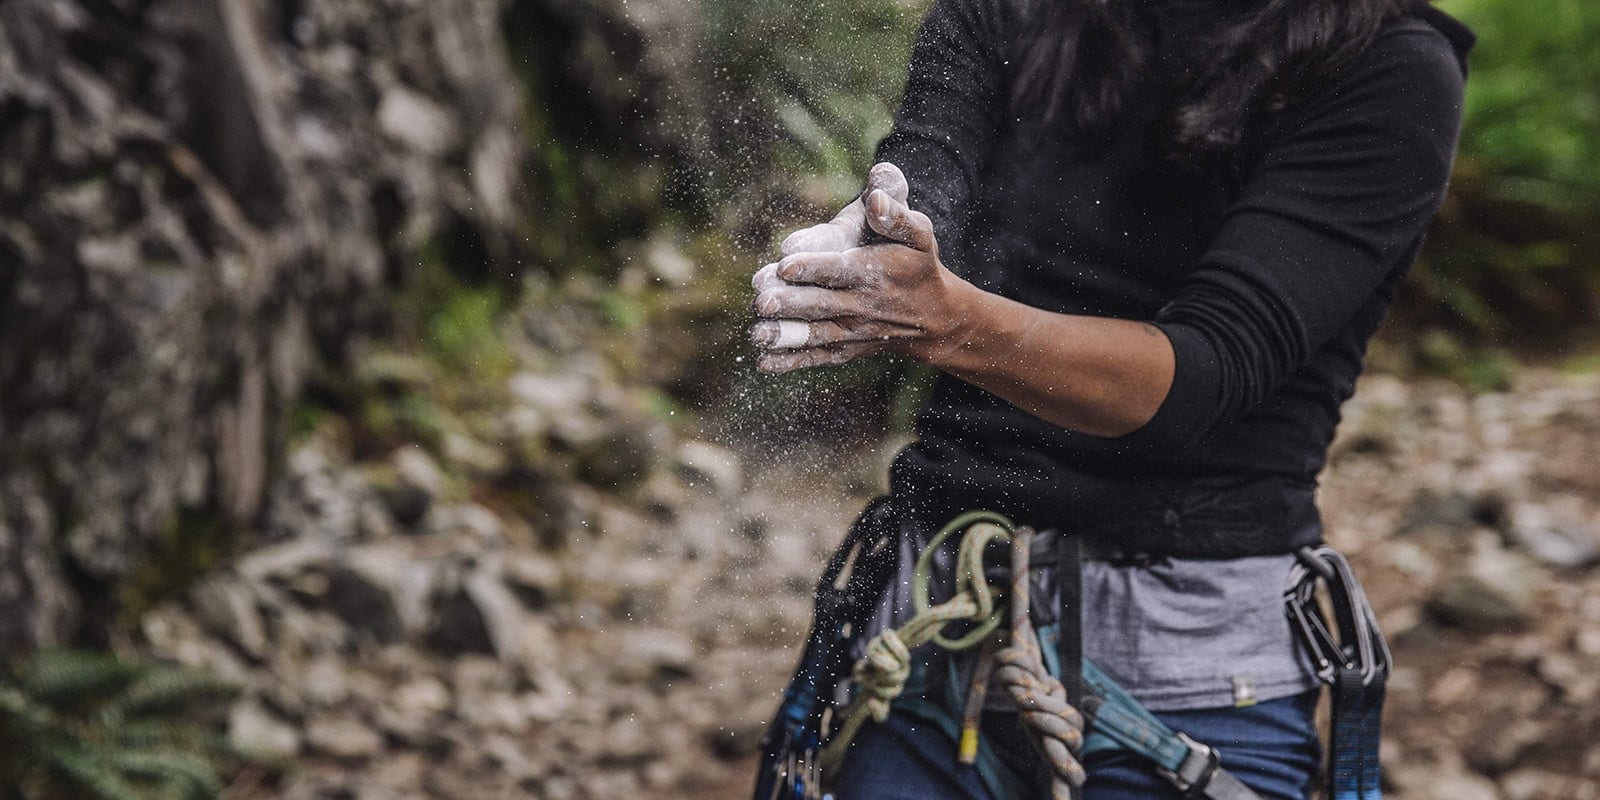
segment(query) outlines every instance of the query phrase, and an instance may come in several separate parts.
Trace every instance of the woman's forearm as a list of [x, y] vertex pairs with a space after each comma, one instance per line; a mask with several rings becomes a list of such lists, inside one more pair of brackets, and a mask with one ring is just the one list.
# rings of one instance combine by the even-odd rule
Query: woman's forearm
[[1152, 419], [1165, 399], [1174, 379], [1174, 351], [1165, 333], [1145, 322], [1052, 313], [982, 291], [943, 266], [930, 219], [880, 187], [869, 192], [862, 202], [863, 222], [888, 243], [824, 252], [794, 252], [756, 273], [752, 341], [763, 349], [757, 367], [772, 373], [842, 363], [879, 352], [900, 352], [990, 392], [1047, 421], [1093, 435], [1114, 437], [1132, 433]]
[[955, 377], [982, 388], [1049, 422], [1092, 435], [1118, 437], [1139, 429], [1154, 416], [1167, 395], [1174, 377], [1174, 353], [1168, 337], [1148, 322], [1063, 314], [1038, 309], [982, 290], [958, 278], [953, 287], [961, 317], [951, 330], [912, 352], [913, 356]]

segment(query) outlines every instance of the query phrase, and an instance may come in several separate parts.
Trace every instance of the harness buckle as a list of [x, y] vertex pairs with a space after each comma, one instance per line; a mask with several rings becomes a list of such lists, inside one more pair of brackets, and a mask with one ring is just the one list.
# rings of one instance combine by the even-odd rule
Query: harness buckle
[[1203, 797], [1206, 788], [1220, 767], [1220, 757], [1215, 749], [1193, 739], [1183, 732], [1175, 732], [1176, 737], [1184, 743], [1189, 752], [1176, 771], [1159, 766], [1156, 771], [1186, 797]]

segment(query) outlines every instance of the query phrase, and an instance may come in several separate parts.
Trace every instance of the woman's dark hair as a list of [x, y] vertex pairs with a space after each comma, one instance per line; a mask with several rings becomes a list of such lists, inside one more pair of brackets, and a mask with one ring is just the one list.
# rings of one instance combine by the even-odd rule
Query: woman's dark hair
[[[1198, 69], [1188, 76], [1183, 96], [1167, 123], [1172, 136], [1166, 147], [1179, 153], [1218, 153], [1237, 147], [1244, 125], [1252, 114], [1284, 108], [1330, 77], [1371, 43], [1382, 23], [1427, 0], [1215, 0], [1221, 12], [1247, 1], [1254, 8], [1241, 19], [1224, 25], [1208, 36]], [[1110, 131], [1131, 88], [1151, 59], [1151, 35], [1141, 17], [1145, 3], [1122, 0], [1032, 0], [1030, 32], [1022, 41], [1011, 99], [1013, 109], [1035, 115], [1041, 107], [1046, 125], [1064, 124], [1077, 133], [1097, 139]]]

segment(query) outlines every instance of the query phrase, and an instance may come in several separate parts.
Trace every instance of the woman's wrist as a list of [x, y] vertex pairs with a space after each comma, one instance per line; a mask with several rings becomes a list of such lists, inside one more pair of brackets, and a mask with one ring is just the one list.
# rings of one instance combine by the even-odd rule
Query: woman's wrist
[[993, 301], [998, 297], [979, 288], [940, 265], [940, 280], [944, 283], [945, 311], [934, 320], [938, 327], [928, 327], [926, 336], [914, 342], [907, 355], [923, 364], [946, 371], [960, 366], [978, 343], [993, 331]]

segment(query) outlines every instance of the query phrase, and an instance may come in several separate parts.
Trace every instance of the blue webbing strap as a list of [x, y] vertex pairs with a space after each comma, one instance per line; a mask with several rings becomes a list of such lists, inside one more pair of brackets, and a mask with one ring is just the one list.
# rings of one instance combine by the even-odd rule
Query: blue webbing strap
[[1360, 669], [1339, 669], [1333, 688], [1332, 759], [1329, 794], [1332, 800], [1381, 800], [1380, 772], [1378, 757], [1381, 715], [1384, 693], [1383, 682], [1363, 686]]
[[[1317, 668], [1319, 677], [1332, 688], [1332, 721], [1329, 747], [1331, 752], [1327, 786], [1330, 800], [1382, 800], [1379, 748], [1381, 737], [1381, 716], [1391, 655], [1370, 605], [1346, 558], [1328, 547], [1304, 548], [1297, 553], [1299, 560], [1285, 595], [1287, 613], [1302, 643]], [[1330, 629], [1317, 601], [1316, 590], [1319, 579], [1329, 592], [1338, 636]]]
[[[1260, 800], [1257, 795], [1221, 766], [1216, 751], [1168, 727], [1088, 659], [1082, 663], [1083, 698], [1081, 708], [1089, 720], [1088, 733], [1082, 755], [1105, 750], [1125, 749], [1151, 761], [1161, 774], [1187, 796], [1213, 800]], [[1057, 626], [1051, 625], [1038, 630], [1048, 669], [1059, 674], [1057, 648], [1051, 646], [1059, 636]]]

